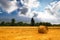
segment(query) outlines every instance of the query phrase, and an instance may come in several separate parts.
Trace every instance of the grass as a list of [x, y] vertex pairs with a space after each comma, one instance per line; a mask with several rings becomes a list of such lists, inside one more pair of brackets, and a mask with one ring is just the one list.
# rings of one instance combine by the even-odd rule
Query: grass
[[38, 27], [34, 27], [28, 26], [29, 27], [25, 26], [26, 27], [22, 26], [17, 26], [11, 27], [13, 26], [6, 26], [8, 27], [5, 26], [1, 27], [0, 28], [0, 40], [60, 40], [60, 29], [57, 28], [60, 28], [60, 27], [53, 27], [55, 28], [51, 27], [48, 27], [48, 33], [46, 34], [42, 34], [38, 33]]

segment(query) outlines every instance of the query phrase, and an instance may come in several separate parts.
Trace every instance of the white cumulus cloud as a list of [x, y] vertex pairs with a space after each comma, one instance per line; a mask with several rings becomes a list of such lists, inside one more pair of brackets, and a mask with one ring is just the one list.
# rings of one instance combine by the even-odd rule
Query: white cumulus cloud
[[[32, 18], [30, 17], [35, 17], [42, 21], [47, 22], [54, 23], [58, 23], [56, 24], [60, 23], [59, 19], [60, 21], [60, 11], [59, 13], [60, 9], [60, 1], [57, 2], [57, 1], [52, 2], [48, 5], [46, 6], [44, 11], [42, 13], [41, 11], [37, 12], [36, 10], [31, 11], [31, 9], [35, 7], [36, 8], [38, 8], [39, 11], [39, 8], [38, 7], [41, 6], [39, 2], [36, 0], [23, 0], [21, 1], [24, 5], [24, 8], [25, 6], [28, 10], [27, 12], [26, 10], [26, 15], [22, 15], [23, 16], [28, 17]], [[35, 3], [36, 1], [36, 5]], [[21, 14], [19, 15], [21, 16]], [[21, 12], [20, 11], [20, 13], [21, 13]]]
[[16, 4], [16, 0], [9, 1], [7, 0], [0, 0], [0, 6], [9, 13], [13, 11], [18, 8]]
[[42, 21], [45, 21], [53, 23], [58, 23], [56, 24], [60, 23], [59, 19], [60, 21], [60, 11], [59, 13], [60, 9], [60, 1], [56, 2], [57, 1], [50, 3], [51, 4], [46, 7], [45, 8], [44, 12], [40, 12], [38, 15], [38, 18], [41, 18]]
[[25, 6], [21, 8], [23, 9], [26, 8], [27, 8], [27, 11], [23, 10], [21, 10], [18, 14], [21, 14], [19, 15], [20, 17], [22, 13], [23, 14], [21, 11], [26, 11], [23, 13], [27, 15], [22, 15], [25, 16], [30, 17], [30, 18], [34, 16], [34, 11], [30, 11], [34, 8], [38, 8], [40, 6], [40, 2], [37, 0], [21, 0], [21, 3]]
[[39, 0], [21, 0], [22, 4], [23, 4], [27, 7], [31, 8], [34, 7], [38, 7], [40, 5], [38, 1]]

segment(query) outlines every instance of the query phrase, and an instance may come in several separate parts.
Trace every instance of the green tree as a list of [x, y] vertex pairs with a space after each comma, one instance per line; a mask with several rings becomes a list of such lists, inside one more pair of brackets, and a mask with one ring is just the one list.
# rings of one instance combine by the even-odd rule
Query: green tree
[[14, 26], [15, 24], [15, 19], [11, 19], [11, 26]]
[[40, 25], [51, 26], [53, 24], [46, 22], [40, 22]]
[[5, 25], [6, 26], [10, 26], [10, 22], [6, 22]]
[[3, 20], [0, 24], [2, 26], [6, 25], [5, 24], [5, 22]]
[[19, 22], [18, 21], [17, 26], [22, 26], [23, 24], [23, 22]]
[[35, 24], [35, 22], [33, 18], [31, 18], [31, 26], [34, 26]]

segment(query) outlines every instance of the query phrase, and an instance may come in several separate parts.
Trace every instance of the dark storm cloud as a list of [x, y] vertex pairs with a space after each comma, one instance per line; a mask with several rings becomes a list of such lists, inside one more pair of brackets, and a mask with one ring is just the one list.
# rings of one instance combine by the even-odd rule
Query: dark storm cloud
[[37, 17], [39, 15], [36, 13], [35, 12], [33, 17]]
[[22, 8], [21, 10], [20, 8], [21, 14], [25, 14], [24, 15], [28, 12], [28, 8]]
[[3, 10], [9, 13], [10, 13], [18, 8], [16, 2], [17, 4], [16, 0], [0, 0], [0, 7], [4, 9]]
[[0, 6], [5, 7], [3, 8], [8, 8], [9, 6], [8, 0], [0, 0]]

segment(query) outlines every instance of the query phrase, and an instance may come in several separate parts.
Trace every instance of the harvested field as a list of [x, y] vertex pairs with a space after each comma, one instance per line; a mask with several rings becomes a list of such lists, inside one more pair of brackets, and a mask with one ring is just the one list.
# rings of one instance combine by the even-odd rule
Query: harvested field
[[16, 26], [18, 27], [14, 26], [15, 27], [9, 26], [10, 27], [2, 26], [4, 27], [0, 27], [0, 40], [60, 40], [60, 27], [56, 27], [52, 28], [54, 27], [49, 27], [48, 30], [49, 31], [45, 34], [38, 33], [38, 27], [33, 27], [27, 26], [29, 27], [25, 26], [26, 27], [22, 26]]

